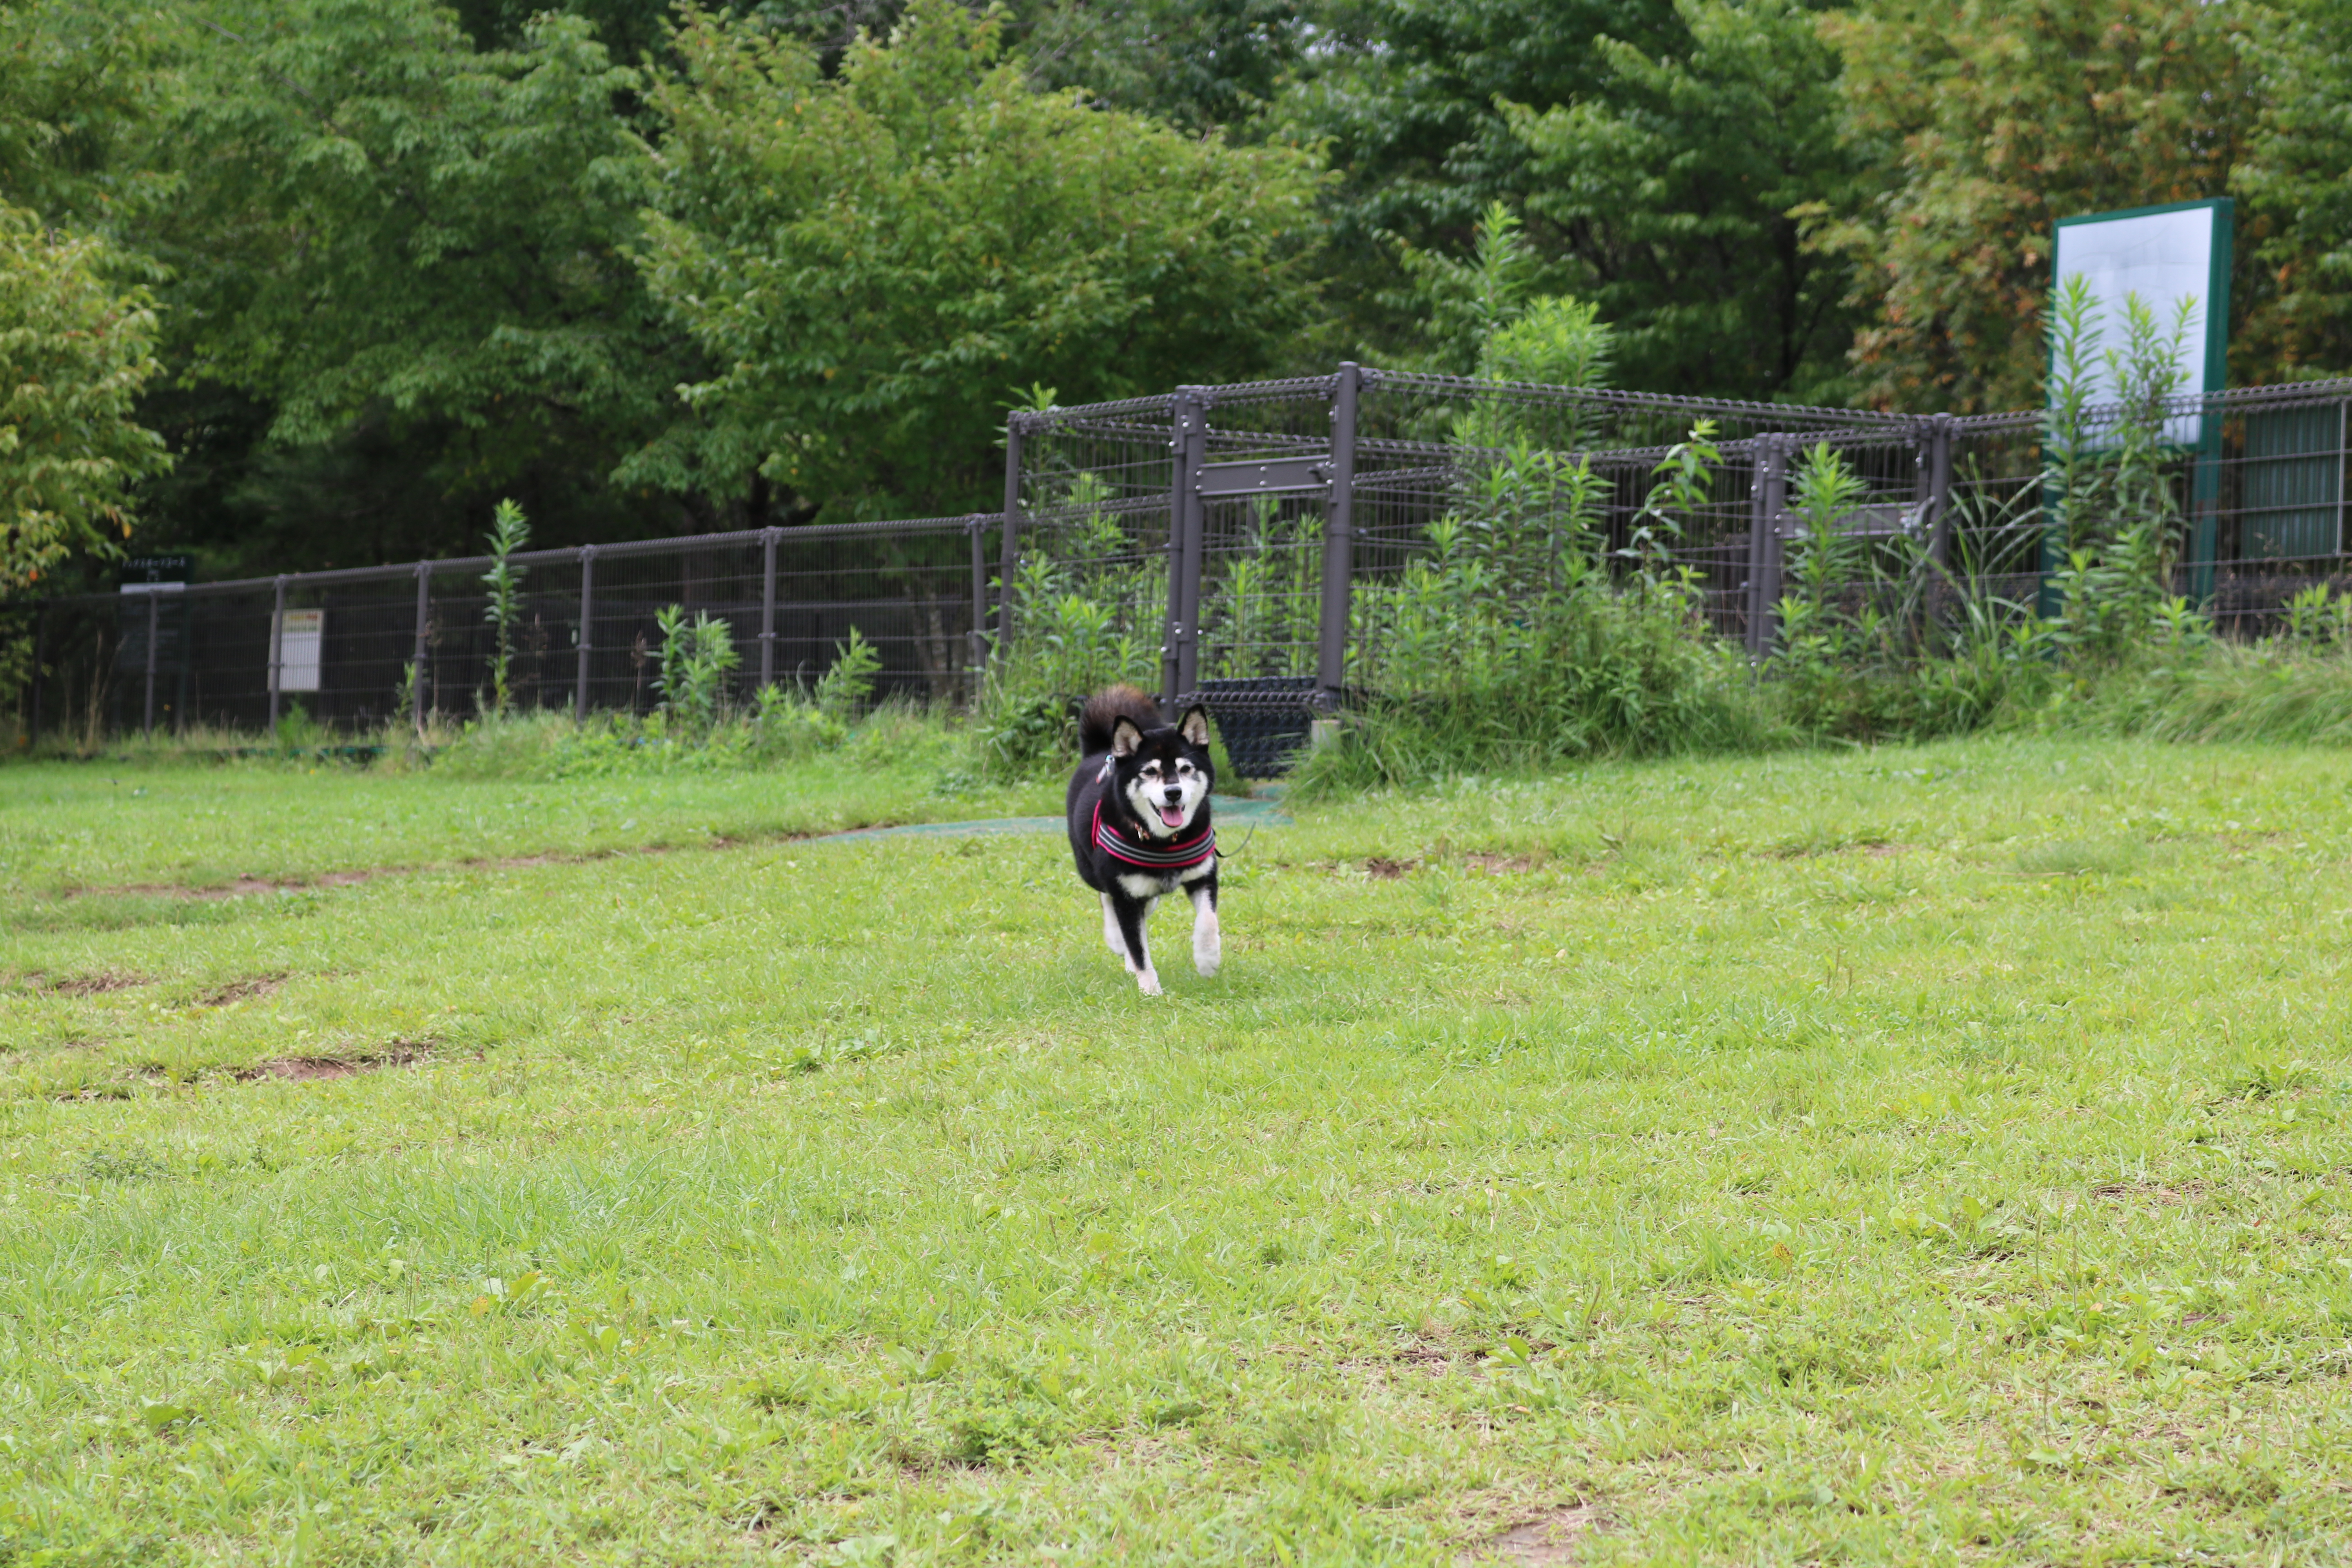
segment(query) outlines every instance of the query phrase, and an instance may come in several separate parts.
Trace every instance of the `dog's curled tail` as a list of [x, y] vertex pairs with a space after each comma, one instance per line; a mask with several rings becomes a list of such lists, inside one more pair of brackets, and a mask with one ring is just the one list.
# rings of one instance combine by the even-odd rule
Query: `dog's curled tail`
[[1112, 747], [1112, 732], [1117, 721], [1124, 716], [1144, 731], [1162, 726], [1166, 722], [1154, 698], [1130, 684], [1118, 684], [1098, 692], [1086, 700], [1079, 718], [1080, 753], [1088, 756], [1108, 752]]

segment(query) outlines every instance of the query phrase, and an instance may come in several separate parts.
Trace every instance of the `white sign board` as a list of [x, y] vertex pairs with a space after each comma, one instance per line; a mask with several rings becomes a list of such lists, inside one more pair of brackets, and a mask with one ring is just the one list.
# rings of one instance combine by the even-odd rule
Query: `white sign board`
[[[2190, 307], [2190, 323], [2181, 352], [2182, 394], [2218, 391], [2224, 387], [2232, 205], [2226, 198], [2064, 219], [2056, 226], [2053, 245], [2053, 290], [2078, 274], [2087, 279], [2100, 315], [2093, 354], [2092, 404], [2113, 403], [2119, 394], [2105, 358], [2110, 350], [2120, 355], [2127, 342], [2126, 295], [2136, 294], [2154, 310], [2158, 325], [2168, 335], [2184, 301]], [[2203, 422], [2193, 415], [2171, 422], [2167, 437], [2184, 445], [2199, 444]]]
[[287, 692], [315, 692], [320, 689], [320, 653], [323, 636], [323, 610], [310, 609], [284, 611], [279, 629], [278, 645], [279, 666], [278, 689]]

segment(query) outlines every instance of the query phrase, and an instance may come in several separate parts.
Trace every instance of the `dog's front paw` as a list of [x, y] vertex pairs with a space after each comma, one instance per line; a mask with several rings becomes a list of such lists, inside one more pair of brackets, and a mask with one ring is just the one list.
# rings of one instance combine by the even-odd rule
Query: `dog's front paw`
[[1163, 994], [1156, 970], [1146, 969], [1139, 972], [1136, 977], [1140, 994], [1149, 996], [1157, 996]]
[[1220, 970], [1222, 960], [1221, 931], [1213, 909], [1205, 911], [1195, 926], [1192, 941], [1193, 958], [1198, 973], [1205, 978], [1213, 978]]

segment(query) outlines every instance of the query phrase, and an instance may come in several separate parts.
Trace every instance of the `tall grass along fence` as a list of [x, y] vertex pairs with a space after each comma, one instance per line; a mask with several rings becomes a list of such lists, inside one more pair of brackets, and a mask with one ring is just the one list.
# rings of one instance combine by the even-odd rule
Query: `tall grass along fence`
[[2093, 405], [2084, 356], [2058, 342], [2053, 409], [1967, 417], [1925, 416], [1491, 382], [1365, 368], [1012, 416], [1000, 514], [784, 529], [127, 591], [14, 606], [35, 645], [21, 709], [34, 731], [272, 724], [293, 701], [329, 725], [356, 729], [432, 713], [459, 720], [489, 708], [644, 713], [666, 700], [662, 667], [684, 625], [699, 623], [706, 701], [742, 705], [773, 684], [814, 680], [857, 638], [871, 646], [877, 693], [978, 706], [1003, 759], [1015, 765], [1066, 744], [1068, 699], [1114, 679], [1208, 702], [1244, 772], [1276, 773], [1315, 720], [1347, 706], [1437, 707], [1473, 692], [1492, 724], [1564, 735], [1570, 749], [1713, 721], [1692, 706], [1727, 659], [1826, 681], [1872, 661], [1941, 657], [1961, 673], [1944, 700], [1969, 707], [1968, 668], [2135, 634], [2168, 615], [2242, 637], [2300, 626], [2343, 593], [2347, 380], [2182, 396], [2159, 374], [2115, 366], [2120, 402]]

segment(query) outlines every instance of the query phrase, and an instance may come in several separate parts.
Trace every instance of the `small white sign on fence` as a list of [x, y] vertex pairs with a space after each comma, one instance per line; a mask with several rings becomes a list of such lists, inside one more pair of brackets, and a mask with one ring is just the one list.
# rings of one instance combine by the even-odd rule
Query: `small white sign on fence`
[[321, 647], [323, 637], [323, 609], [306, 609], [284, 611], [279, 629], [278, 646], [279, 664], [278, 689], [288, 692], [315, 692], [320, 689]]

